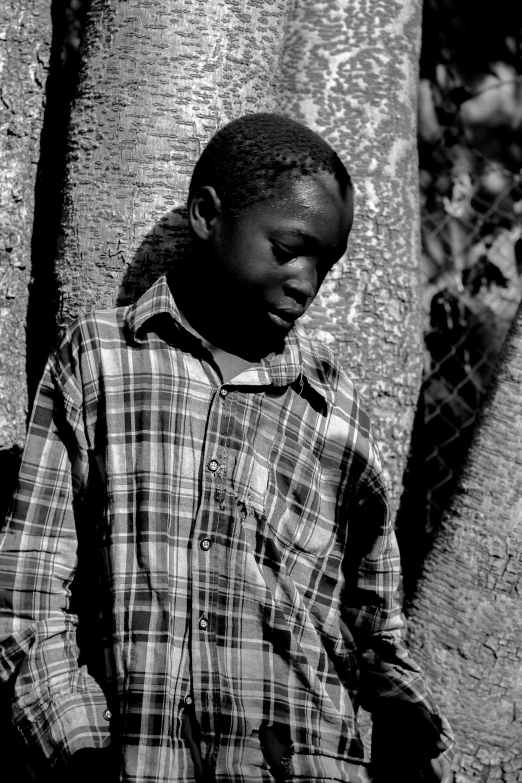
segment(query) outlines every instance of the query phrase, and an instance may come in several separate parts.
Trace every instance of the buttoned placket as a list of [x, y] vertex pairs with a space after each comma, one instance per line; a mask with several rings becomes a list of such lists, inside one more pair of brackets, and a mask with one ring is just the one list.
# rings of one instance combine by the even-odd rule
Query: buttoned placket
[[193, 587], [192, 614], [192, 691], [196, 713], [200, 718], [201, 737], [203, 746], [210, 742], [211, 748], [205, 748], [205, 757], [215, 764], [219, 745], [219, 728], [218, 721], [220, 713], [219, 664], [215, 634], [216, 580], [218, 576], [219, 548], [218, 531], [223, 529], [223, 522], [227, 515], [227, 481], [228, 439], [233, 411], [233, 392], [223, 387], [214, 390], [210, 404], [203, 459], [202, 494], [200, 509], [196, 523], [192, 553], [192, 583]]

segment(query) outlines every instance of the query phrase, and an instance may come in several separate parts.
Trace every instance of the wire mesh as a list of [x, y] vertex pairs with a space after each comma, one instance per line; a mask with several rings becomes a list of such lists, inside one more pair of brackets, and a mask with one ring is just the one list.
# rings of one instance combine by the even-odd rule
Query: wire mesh
[[522, 260], [522, 176], [480, 156], [474, 172], [454, 170], [446, 189], [434, 187], [433, 179], [422, 189], [422, 257], [425, 357], [425, 366], [415, 433], [417, 478], [422, 474], [419, 490], [423, 496], [425, 532], [430, 533], [436, 528], [453, 492], [456, 478], [464, 462], [482, 401], [495, 367], [503, 341], [515, 314], [522, 292], [521, 280]]

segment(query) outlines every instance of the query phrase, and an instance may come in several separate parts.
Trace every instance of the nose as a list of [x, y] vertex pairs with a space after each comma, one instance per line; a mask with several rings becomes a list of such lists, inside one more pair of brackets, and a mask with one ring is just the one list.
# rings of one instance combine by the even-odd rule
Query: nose
[[308, 300], [314, 298], [317, 292], [317, 273], [315, 261], [309, 258], [304, 258], [300, 257], [291, 262], [288, 269], [290, 273], [283, 286], [284, 294], [293, 299], [300, 305], [305, 306]]

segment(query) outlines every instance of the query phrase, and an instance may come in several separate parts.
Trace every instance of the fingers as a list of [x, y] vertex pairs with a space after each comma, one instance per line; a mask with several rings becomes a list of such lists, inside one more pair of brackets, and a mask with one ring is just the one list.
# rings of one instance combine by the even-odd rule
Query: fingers
[[439, 758], [435, 759], [432, 759], [423, 771], [421, 778], [424, 783], [449, 783], [450, 779], [451, 767], [450, 763], [444, 758]]

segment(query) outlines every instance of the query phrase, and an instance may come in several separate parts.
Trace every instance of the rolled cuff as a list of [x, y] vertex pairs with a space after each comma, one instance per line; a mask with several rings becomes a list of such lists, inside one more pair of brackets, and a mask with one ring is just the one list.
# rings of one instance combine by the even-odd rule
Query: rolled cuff
[[52, 765], [67, 763], [75, 752], [83, 748], [105, 748], [111, 744], [110, 722], [112, 715], [108, 709], [105, 695], [101, 691], [89, 693], [74, 693], [46, 705], [41, 712], [41, 718], [37, 720], [31, 719], [23, 712], [14, 713], [14, 722], [26, 741], [31, 746], [37, 745]]

